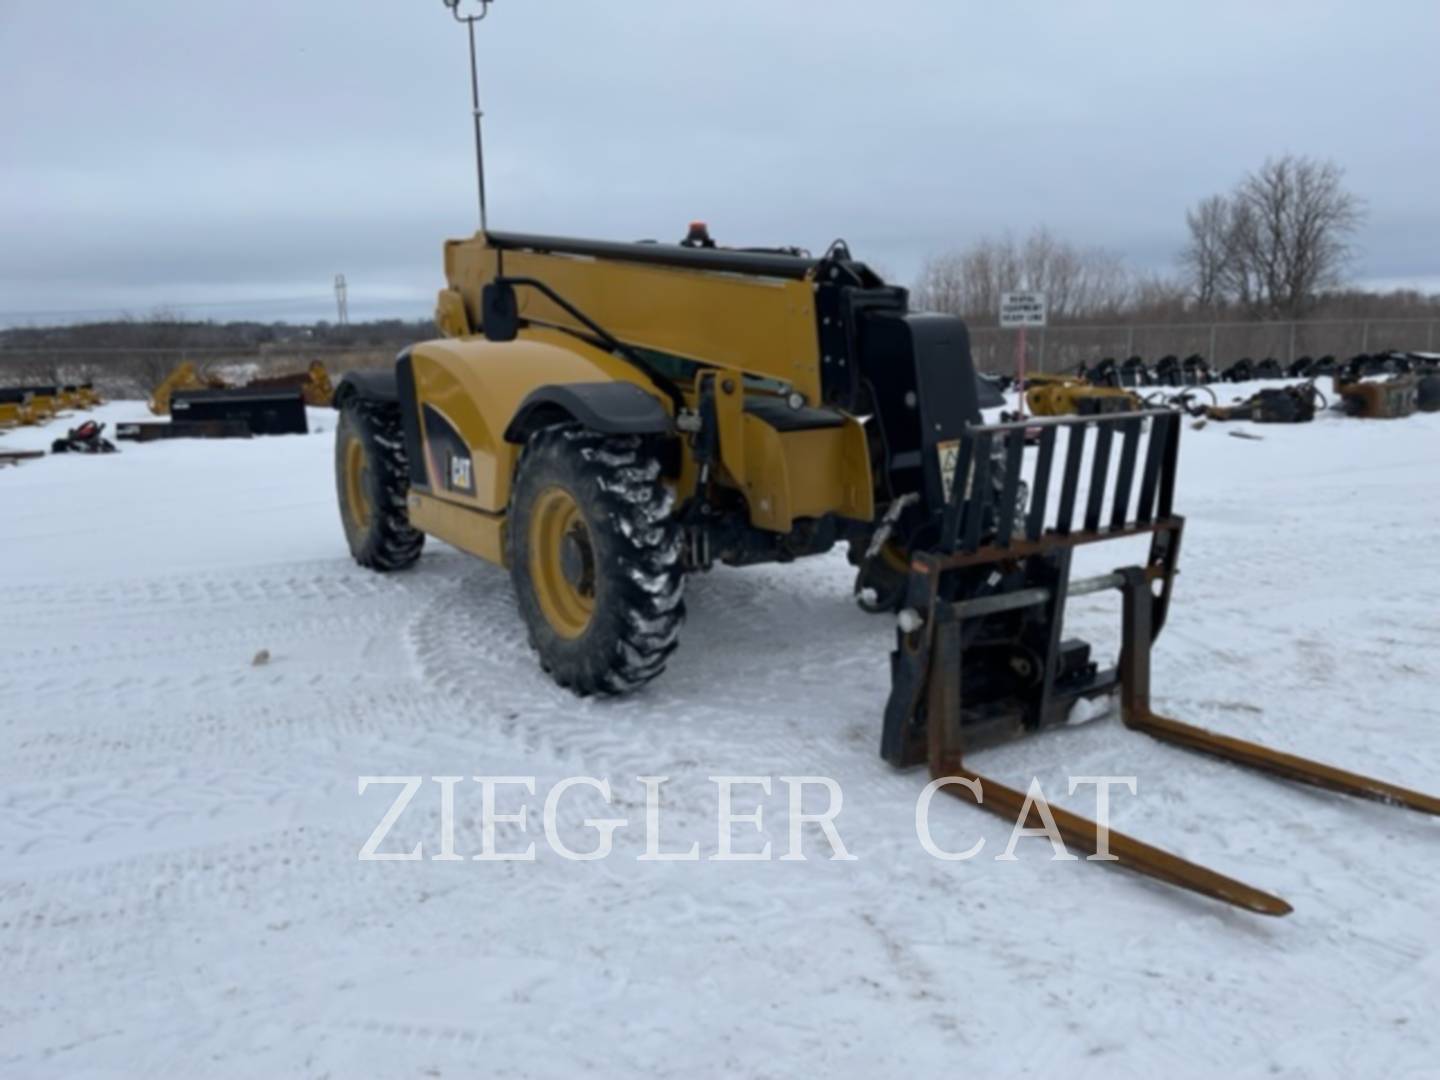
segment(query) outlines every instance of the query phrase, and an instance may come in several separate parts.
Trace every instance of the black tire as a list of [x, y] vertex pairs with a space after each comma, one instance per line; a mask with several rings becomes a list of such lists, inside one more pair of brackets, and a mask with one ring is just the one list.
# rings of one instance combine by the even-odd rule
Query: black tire
[[853, 590], [855, 601], [862, 610], [870, 614], [894, 614], [903, 606], [909, 582], [908, 558], [902, 548], [892, 540], [874, 557], [868, 561], [864, 558], [869, 544], [852, 540], [848, 554], [849, 561], [858, 568]]
[[407, 514], [408, 464], [398, 405], [350, 397], [340, 407], [335, 446], [335, 471], [340, 517], [352, 556], [359, 565], [384, 573], [413, 566], [422, 551], [425, 535], [410, 526]]
[[[660, 675], [675, 648], [684, 616], [681, 529], [672, 514], [674, 497], [660, 481], [661, 467], [652, 444], [636, 436], [602, 436], [573, 423], [543, 428], [530, 436], [518, 467], [509, 507], [507, 554], [518, 605], [543, 668], [561, 685], [580, 695], [626, 693]], [[553, 613], [555, 576], [563, 572], [576, 597], [589, 600], [586, 616], [566, 624], [563, 617], [546, 616], [547, 598]], [[568, 507], [570, 525], [561, 544], [571, 546], [552, 560], [546, 523], [557, 500]]]

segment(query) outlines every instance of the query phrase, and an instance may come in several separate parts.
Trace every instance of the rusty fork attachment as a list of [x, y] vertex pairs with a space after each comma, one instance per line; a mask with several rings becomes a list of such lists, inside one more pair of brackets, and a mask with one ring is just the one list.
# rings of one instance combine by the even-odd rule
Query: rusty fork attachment
[[[1173, 510], [1181, 413], [1152, 411], [969, 427], [959, 446], [937, 549], [912, 552], [907, 594], [892, 658], [892, 688], [882, 738], [882, 755], [895, 766], [928, 765], [932, 778], [955, 777], [980, 785], [982, 808], [1014, 821], [1026, 806], [1027, 794], [980, 776], [964, 764], [964, 753], [1064, 725], [1077, 702], [1118, 692], [1124, 725], [1161, 740], [1312, 786], [1440, 816], [1439, 798], [1186, 724], [1154, 712], [1150, 703], [1150, 652], [1167, 616], [1184, 522]], [[1118, 832], [1108, 831], [1108, 853], [1123, 867], [1256, 913], [1279, 916], [1293, 910], [1287, 901]], [[1122, 643], [1116, 668], [1101, 671], [1085, 642], [1062, 637], [1064, 608], [1069, 597], [1115, 589], [1122, 595]], [[1071, 555], [1081, 545], [1146, 534], [1152, 539], [1146, 564], [1083, 580], [1070, 580]], [[1053, 806], [1055, 826], [1069, 848], [1093, 855], [1103, 850], [1097, 824]], [[1081, 522], [1074, 528], [1088, 432], [1095, 433]], [[1067, 433], [1058, 499], [1049, 498], [1060, 430]], [[1024, 480], [1025, 438], [1040, 428], [1029, 481]], [[954, 783], [942, 789], [964, 799], [977, 800], [970, 788]], [[1117, 435], [1121, 445], [1116, 469], [1109, 467]], [[1025, 825], [1041, 826], [1033, 806]]]

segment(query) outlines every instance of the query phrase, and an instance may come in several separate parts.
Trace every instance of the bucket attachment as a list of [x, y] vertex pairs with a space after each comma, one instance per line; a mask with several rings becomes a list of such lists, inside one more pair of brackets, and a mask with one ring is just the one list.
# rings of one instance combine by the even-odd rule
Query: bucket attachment
[[[327, 370], [319, 360], [311, 362], [305, 371], [253, 379], [241, 387], [233, 386], [214, 373], [202, 373], [192, 361], [179, 363], [152, 392], [147, 406], [154, 415], [172, 415], [172, 405], [186, 394], [193, 400], [200, 392], [210, 395], [225, 393], [236, 394], [239, 401], [245, 391], [295, 394], [303, 400], [303, 404], [318, 407], [330, 407], [335, 392]], [[257, 429], [256, 434], [274, 433]]]
[[1417, 411], [1420, 379], [1414, 374], [1397, 374], [1381, 379], [1366, 380], [1359, 378], [1348, 380], [1339, 375], [1334, 377], [1334, 388], [1347, 415], [1362, 418], [1403, 418]]
[[[1182, 412], [1156, 411], [970, 426], [961, 440], [935, 549], [912, 552], [905, 604], [901, 612], [880, 752], [887, 762], [902, 767], [926, 763], [933, 778], [958, 777], [980, 785], [982, 807], [1013, 821], [1027, 802], [1025, 793], [985, 779], [965, 765], [964, 753], [1064, 725], [1078, 702], [1118, 692], [1124, 725], [1174, 744], [1318, 787], [1440, 816], [1440, 799], [1156, 715], [1150, 707], [1150, 652], [1167, 616], [1184, 521], [1172, 511]], [[1113, 831], [1108, 834], [1108, 851], [1122, 866], [1254, 912], [1282, 916], [1292, 910], [1285, 900]], [[1101, 670], [1085, 642], [1062, 636], [1067, 598], [1112, 589], [1122, 596], [1122, 642], [1117, 666]], [[1151, 537], [1147, 561], [1099, 577], [1071, 581], [1071, 554], [1081, 545], [1141, 535]], [[1057, 829], [1068, 846], [1094, 855], [1102, 843], [1096, 823], [1051, 807]], [[1041, 427], [1032, 462], [1026, 462], [1025, 432]], [[970, 789], [953, 783], [942, 790], [974, 800]], [[1084, 448], [1093, 434], [1094, 449], [1086, 466]], [[1118, 442], [1117, 468], [1110, 466]]]
[[299, 388], [275, 389], [247, 389], [177, 391], [171, 398], [171, 414], [174, 419], [185, 423], [239, 421], [245, 423], [254, 435], [305, 434], [309, 429], [303, 394]]

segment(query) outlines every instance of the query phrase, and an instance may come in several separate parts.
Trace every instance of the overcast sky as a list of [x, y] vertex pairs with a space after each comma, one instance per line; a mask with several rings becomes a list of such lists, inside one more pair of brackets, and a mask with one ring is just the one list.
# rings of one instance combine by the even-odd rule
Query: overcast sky
[[[1440, 284], [1440, 2], [991, 2], [943, 0], [496, 0], [478, 33], [493, 227], [621, 239], [680, 238], [689, 219], [705, 218], [721, 243], [825, 245], [836, 236], [895, 279], [909, 282], [928, 253], [1044, 223], [1064, 237], [1121, 251], [1138, 269], [1168, 270], [1184, 240], [1184, 209], [1279, 152], [1334, 158], [1370, 208], [1354, 276], [1366, 282]], [[476, 228], [465, 34], [436, 0], [256, 0], [240, 3], [0, 1], [0, 321], [52, 321], [43, 313], [144, 312], [169, 304], [198, 315], [309, 318], [333, 315], [332, 278], [345, 272], [353, 317], [428, 314], [441, 275], [440, 241]]]

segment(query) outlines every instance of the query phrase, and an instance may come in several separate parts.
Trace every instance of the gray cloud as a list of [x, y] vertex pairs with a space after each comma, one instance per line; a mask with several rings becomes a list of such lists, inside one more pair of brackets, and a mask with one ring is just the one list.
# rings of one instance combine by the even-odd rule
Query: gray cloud
[[[1046, 224], [1070, 239], [1116, 249], [1141, 268], [1165, 270], [1183, 240], [1183, 210], [1277, 152], [1333, 157], [1371, 208], [1356, 276], [1389, 281], [1435, 279], [1440, 238], [1440, 142], [1434, 138], [1440, 5], [1420, 3], [986, 4], [941, 0], [680, 3], [671, 0], [497, 0], [479, 31], [493, 225], [616, 238], [678, 237], [688, 219], [704, 217], [724, 241], [825, 246], [835, 235], [903, 281], [929, 253], [982, 235]], [[436, 0], [199, 4], [162, 0], [118, 6], [6, 0], [0, 11], [0, 312], [151, 307], [156, 305], [292, 298], [293, 317], [323, 315], [332, 274], [347, 273], [354, 310], [424, 313], [440, 280], [439, 241], [475, 228], [464, 36]]]

